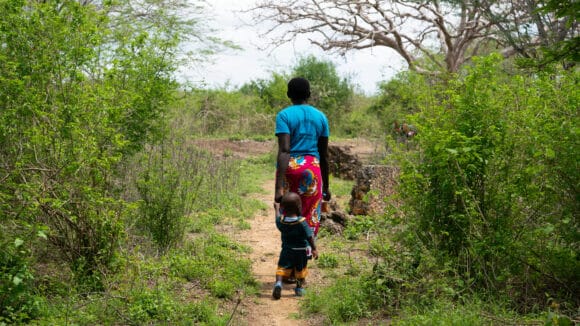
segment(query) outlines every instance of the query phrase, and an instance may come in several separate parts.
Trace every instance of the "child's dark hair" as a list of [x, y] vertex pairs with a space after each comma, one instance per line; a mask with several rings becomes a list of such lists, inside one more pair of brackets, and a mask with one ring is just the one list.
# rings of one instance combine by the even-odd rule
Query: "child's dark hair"
[[308, 80], [304, 78], [300, 77], [296, 77], [289, 80], [288, 85], [287, 96], [294, 102], [307, 100], [311, 95], [310, 88], [310, 84]]
[[283, 209], [284, 215], [288, 216], [293, 215], [301, 216], [301, 211], [302, 207], [301, 206], [301, 200], [298, 194], [294, 192], [287, 192], [282, 198], [281, 202], [281, 206]]

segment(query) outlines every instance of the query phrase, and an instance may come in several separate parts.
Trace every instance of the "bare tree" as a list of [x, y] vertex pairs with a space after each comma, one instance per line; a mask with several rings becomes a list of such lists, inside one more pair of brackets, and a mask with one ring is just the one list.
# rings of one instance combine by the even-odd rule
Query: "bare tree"
[[472, 1], [414, 1], [392, 0], [388, 1], [370, 0], [303, 0], [299, 1], [279, 0], [260, 1], [252, 10], [256, 22], [270, 22], [274, 24], [264, 34], [273, 37], [278, 37], [271, 42], [276, 46], [288, 42], [302, 35], [307, 35], [312, 43], [323, 49], [343, 54], [348, 51], [376, 47], [387, 47], [397, 52], [406, 62], [410, 69], [423, 73], [433, 73], [442, 71], [455, 72], [474, 55], [480, 52], [485, 42], [494, 41], [492, 36], [493, 25], [486, 17], [482, 8]]
[[571, 40], [580, 36], [580, 30], [577, 18], [580, 7], [579, 3], [574, 0], [495, 0], [480, 0], [480, 5], [486, 17], [496, 27], [500, 43], [504, 46], [503, 51], [504, 55], [517, 54], [526, 58], [538, 58], [538, 48], [549, 48], [558, 43]]

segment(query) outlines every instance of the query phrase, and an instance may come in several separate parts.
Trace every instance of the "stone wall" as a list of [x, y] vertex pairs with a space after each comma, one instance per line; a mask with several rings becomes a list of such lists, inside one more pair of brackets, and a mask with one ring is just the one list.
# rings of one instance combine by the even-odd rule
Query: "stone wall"
[[331, 199], [329, 212], [323, 212], [321, 215], [321, 227], [334, 234], [341, 233], [355, 215], [371, 215], [384, 213], [388, 204], [393, 203], [393, 201], [388, 202], [384, 199], [395, 194], [395, 190], [398, 171], [396, 168], [384, 165], [364, 165], [356, 172], [356, 182], [351, 192], [351, 198], [349, 204], [349, 209], [348, 213], [340, 209], [335, 201]]
[[370, 215], [384, 212], [387, 204], [385, 198], [395, 194], [395, 189], [398, 172], [396, 168], [384, 165], [364, 165], [356, 172], [356, 182], [351, 193], [351, 198], [349, 204], [349, 213], [353, 215]]
[[362, 164], [358, 157], [350, 152], [350, 148], [348, 147], [330, 145], [328, 148], [328, 152], [329, 168], [331, 174], [340, 178], [347, 180], [355, 180], [356, 176], [356, 171], [362, 167]]
[[341, 233], [354, 215], [370, 215], [383, 213], [387, 205], [384, 198], [394, 195], [397, 181], [398, 170], [392, 166], [380, 165], [364, 164], [360, 157], [350, 151], [350, 147], [346, 146], [329, 146], [329, 161], [330, 173], [340, 178], [348, 180], [355, 180], [355, 184], [351, 192], [351, 197], [349, 203], [348, 212], [341, 210], [335, 200], [331, 200], [330, 205], [330, 211], [321, 214], [321, 227], [332, 233]]

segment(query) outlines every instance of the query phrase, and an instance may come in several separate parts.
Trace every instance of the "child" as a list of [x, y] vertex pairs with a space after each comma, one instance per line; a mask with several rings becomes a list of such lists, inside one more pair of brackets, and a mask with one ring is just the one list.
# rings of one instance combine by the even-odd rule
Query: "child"
[[289, 277], [293, 272], [296, 278], [296, 282], [295, 295], [302, 296], [305, 292], [303, 288], [307, 274], [307, 262], [310, 250], [313, 258], [318, 259], [318, 254], [312, 230], [301, 215], [301, 201], [299, 195], [294, 192], [288, 192], [282, 198], [280, 204], [275, 203], [274, 206], [276, 213], [276, 226], [281, 231], [282, 247], [278, 262], [278, 267], [276, 273], [276, 281], [273, 292], [274, 299], [281, 299], [282, 281], [284, 277]]

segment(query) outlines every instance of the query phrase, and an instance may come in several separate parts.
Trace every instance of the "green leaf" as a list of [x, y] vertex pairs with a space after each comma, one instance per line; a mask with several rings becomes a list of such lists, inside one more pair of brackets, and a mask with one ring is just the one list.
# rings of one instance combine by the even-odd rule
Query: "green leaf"
[[556, 155], [555, 151], [550, 148], [547, 148], [545, 154], [546, 158], [553, 159], [557, 156]]
[[39, 230], [37, 233], [37, 236], [46, 240], [47, 239], [47, 235], [43, 230]]
[[554, 225], [550, 224], [547, 225], [547, 226], [542, 229], [545, 234], [549, 234], [553, 233], [555, 229]]
[[24, 241], [22, 239], [18, 238], [16, 238], [14, 242], [14, 246], [17, 248], [21, 246], [22, 244], [23, 246]]
[[13, 284], [17, 286], [22, 283], [23, 279], [17, 275], [15, 275], [12, 280]]

